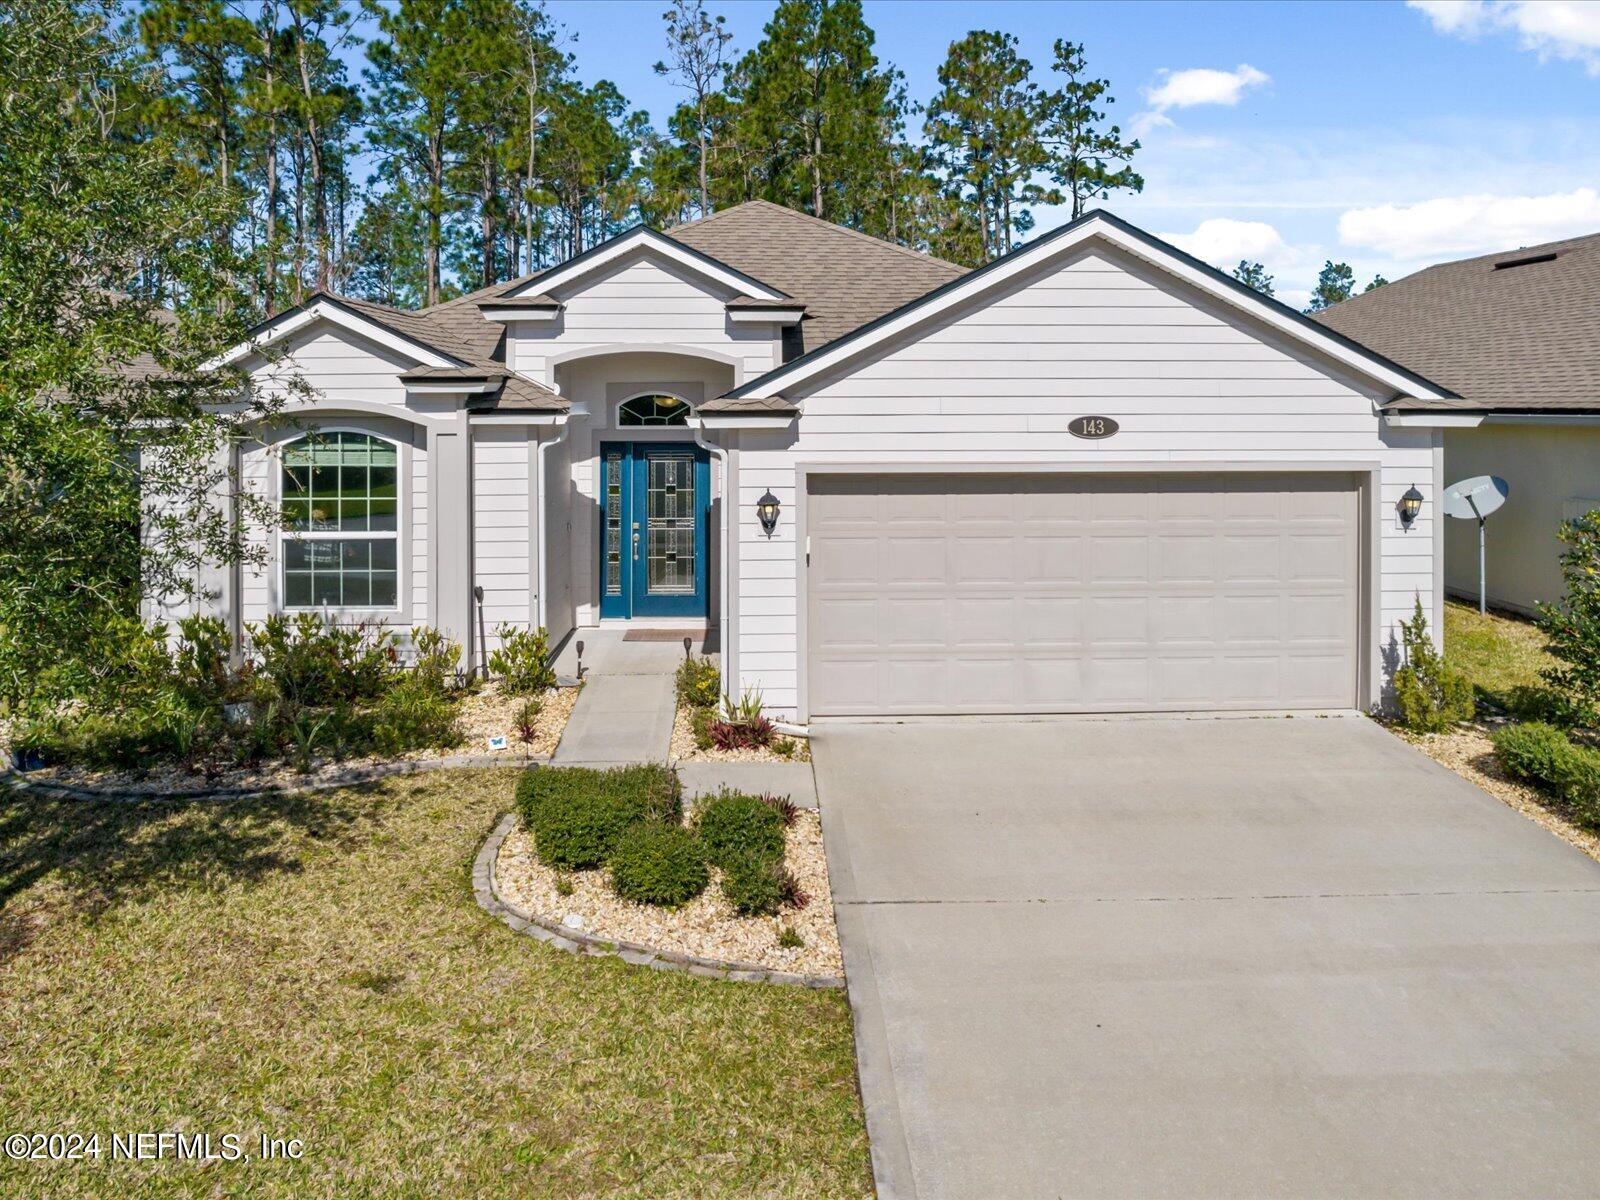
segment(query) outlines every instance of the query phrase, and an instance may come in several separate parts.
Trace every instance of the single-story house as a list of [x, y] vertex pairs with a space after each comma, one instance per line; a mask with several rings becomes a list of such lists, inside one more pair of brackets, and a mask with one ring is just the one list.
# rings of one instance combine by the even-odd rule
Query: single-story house
[[[1482, 475], [1500, 476], [1509, 484], [1509, 498], [1486, 525], [1487, 599], [1490, 605], [1525, 612], [1562, 597], [1557, 531], [1561, 523], [1600, 507], [1600, 234], [1437, 265], [1329, 308], [1317, 318], [1327, 326], [1425, 374], [1462, 397], [1438, 408], [1444, 427], [1444, 459], [1447, 484]], [[1475, 520], [1445, 521], [1445, 584], [1449, 593], [1476, 598], [1479, 591], [1478, 530]]]
[[[281, 610], [320, 609], [340, 618], [442, 627], [480, 659], [499, 626], [547, 626], [554, 641], [609, 623], [671, 629], [710, 626], [729, 691], [759, 690], [770, 713], [791, 719], [926, 714], [1366, 708], [1379, 701], [1395, 656], [1396, 626], [1419, 598], [1437, 623], [1443, 607], [1437, 500], [1445, 469], [1437, 406], [1454, 400], [1450, 390], [1246, 287], [1114, 216], [1095, 211], [973, 271], [767, 203], [754, 201], [667, 230], [637, 227], [549, 270], [415, 312], [320, 293], [270, 320], [226, 356], [268, 389], [292, 363], [317, 392], [236, 452], [247, 484], [284, 505], [286, 528], [263, 534], [266, 565], [212, 572], [206, 603], [239, 627]], [[1401, 502], [1415, 485], [1421, 511]]]

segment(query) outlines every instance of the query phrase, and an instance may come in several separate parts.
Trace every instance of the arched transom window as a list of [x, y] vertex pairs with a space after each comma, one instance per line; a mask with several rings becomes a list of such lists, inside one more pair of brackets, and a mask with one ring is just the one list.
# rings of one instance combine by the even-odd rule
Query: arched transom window
[[289, 608], [321, 608], [393, 609], [398, 606], [399, 452], [396, 444], [375, 436], [356, 432], [311, 433], [283, 446], [282, 493], [285, 520], [281, 540], [283, 606]]
[[659, 394], [635, 397], [623, 403], [619, 409], [619, 427], [656, 426], [686, 426], [690, 406], [680, 398], [668, 395]]

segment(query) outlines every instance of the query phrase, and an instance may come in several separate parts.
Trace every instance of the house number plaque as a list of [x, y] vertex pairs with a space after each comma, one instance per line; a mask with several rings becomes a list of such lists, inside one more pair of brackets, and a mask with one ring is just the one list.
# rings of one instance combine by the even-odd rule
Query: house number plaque
[[1117, 421], [1106, 416], [1090, 415], [1076, 418], [1069, 422], [1068, 430], [1071, 435], [1080, 438], [1095, 440], [1111, 437], [1119, 431], [1119, 425]]

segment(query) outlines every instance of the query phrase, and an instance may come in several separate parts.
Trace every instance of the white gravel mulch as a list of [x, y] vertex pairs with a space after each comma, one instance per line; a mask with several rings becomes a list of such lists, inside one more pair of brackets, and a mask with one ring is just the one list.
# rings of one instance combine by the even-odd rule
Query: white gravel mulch
[[787, 758], [768, 747], [725, 751], [714, 748], [702, 750], [697, 747], [693, 735], [691, 721], [691, 709], [680, 705], [676, 711], [671, 744], [671, 757], [674, 761], [697, 762], [732, 762], [743, 763], [766, 762], [809, 762], [811, 757], [807, 740], [793, 735], [775, 735], [779, 737], [789, 737], [796, 747]]
[[1570, 820], [1563, 812], [1559, 802], [1529, 785], [1513, 780], [1502, 771], [1494, 752], [1490, 731], [1479, 724], [1442, 734], [1416, 734], [1397, 728], [1392, 731], [1435, 760], [1600, 862], [1600, 836]]
[[[558, 743], [577, 700], [579, 688], [558, 688], [546, 694], [531, 743], [523, 744], [513, 726], [523, 699], [500, 694], [498, 682], [492, 682], [460, 700], [457, 715], [464, 741], [457, 748], [416, 750], [390, 759], [372, 756], [337, 759], [313, 757], [310, 772], [300, 772], [290, 763], [267, 764], [256, 768], [227, 767], [209, 772], [191, 770], [181, 764], [157, 763], [142, 771], [100, 771], [68, 766], [48, 767], [26, 774], [26, 780], [143, 796], [204, 791], [243, 791], [306, 787], [332, 782], [350, 770], [399, 761], [412, 762], [434, 761], [464, 755], [503, 754], [509, 766], [533, 757], [549, 757]], [[509, 743], [504, 751], [490, 752], [489, 737], [505, 735]]]
[[[499, 890], [504, 900], [557, 922], [575, 914], [586, 933], [699, 956], [802, 974], [840, 976], [843, 972], [822, 840], [820, 818], [815, 812], [803, 811], [787, 833], [785, 860], [809, 899], [803, 909], [785, 909], [773, 917], [740, 917], [722, 896], [714, 868], [710, 887], [699, 897], [675, 911], [623, 900], [611, 892], [606, 870], [567, 873], [573, 892], [565, 897], [556, 891], [557, 872], [540, 863], [534, 853], [534, 837], [520, 825], [504, 840], [495, 869]], [[805, 945], [787, 950], [777, 945], [779, 930], [787, 924], [799, 933]]]

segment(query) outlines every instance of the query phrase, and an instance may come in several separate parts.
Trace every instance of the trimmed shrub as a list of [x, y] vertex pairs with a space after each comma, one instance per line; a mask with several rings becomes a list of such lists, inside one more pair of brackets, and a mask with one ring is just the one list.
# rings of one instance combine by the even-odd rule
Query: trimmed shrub
[[692, 710], [690, 719], [691, 731], [696, 747], [703, 751], [711, 749], [714, 744], [710, 729], [716, 721], [714, 708], [697, 708]]
[[1566, 695], [1552, 688], [1528, 685], [1518, 685], [1510, 688], [1505, 697], [1505, 709], [1519, 721], [1544, 723], [1565, 728], [1583, 726], [1593, 724], [1594, 714], [1577, 705]]
[[1426, 620], [1419, 595], [1416, 601], [1413, 619], [1401, 623], [1405, 665], [1396, 670], [1393, 680], [1395, 699], [1402, 723], [1412, 732], [1442, 732], [1474, 716], [1475, 703], [1470, 681], [1462, 674], [1447, 667], [1428, 632]]
[[676, 826], [681, 818], [681, 788], [674, 771], [662, 765], [648, 764], [604, 770], [581, 768], [543, 768], [532, 772], [524, 814], [531, 817], [538, 857], [549, 866], [581, 870], [598, 867], [607, 860], [624, 831], [646, 821]]
[[810, 898], [801, 890], [793, 873], [782, 862], [744, 851], [733, 857], [723, 869], [721, 888], [724, 895], [736, 912], [745, 916], [770, 916], [784, 907], [803, 908]]
[[698, 806], [695, 825], [709, 862], [724, 868], [742, 856], [753, 856], [769, 862], [781, 859], [784, 848], [783, 820], [777, 811], [756, 797], [738, 793], [724, 792]]
[[633, 826], [620, 837], [610, 857], [611, 885], [620, 898], [640, 903], [669, 907], [681, 906], [702, 893], [709, 882], [702, 849], [694, 834], [680, 826], [647, 823]]
[[721, 889], [724, 896], [740, 916], [768, 916], [776, 913], [783, 905], [784, 891], [778, 869], [779, 865], [769, 858], [746, 852], [729, 859], [723, 867]]
[[681, 705], [697, 709], [715, 709], [721, 695], [719, 669], [709, 657], [690, 657], [680, 664], [677, 671], [676, 680], [677, 699]]
[[1574, 745], [1563, 731], [1540, 721], [1506, 727], [1493, 737], [1496, 754], [1503, 769], [1514, 778], [1532, 783], [1569, 804], [1579, 819], [1590, 825], [1600, 823], [1600, 750]]
[[534, 815], [536, 799], [535, 788], [536, 776], [541, 768], [532, 768], [522, 772], [519, 776], [514, 789], [514, 806], [525, 829], [531, 830], [535, 827]]
[[551, 665], [547, 632], [543, 627], [533, 630], [521, 630], [508, 626], [502, 626], [496, 631], [502, 645], [489, 658], [489, 672], [500, 678], [502, 691], [515, 696], [536, 696], [554, 688], [557, 682], [556, 673]]

